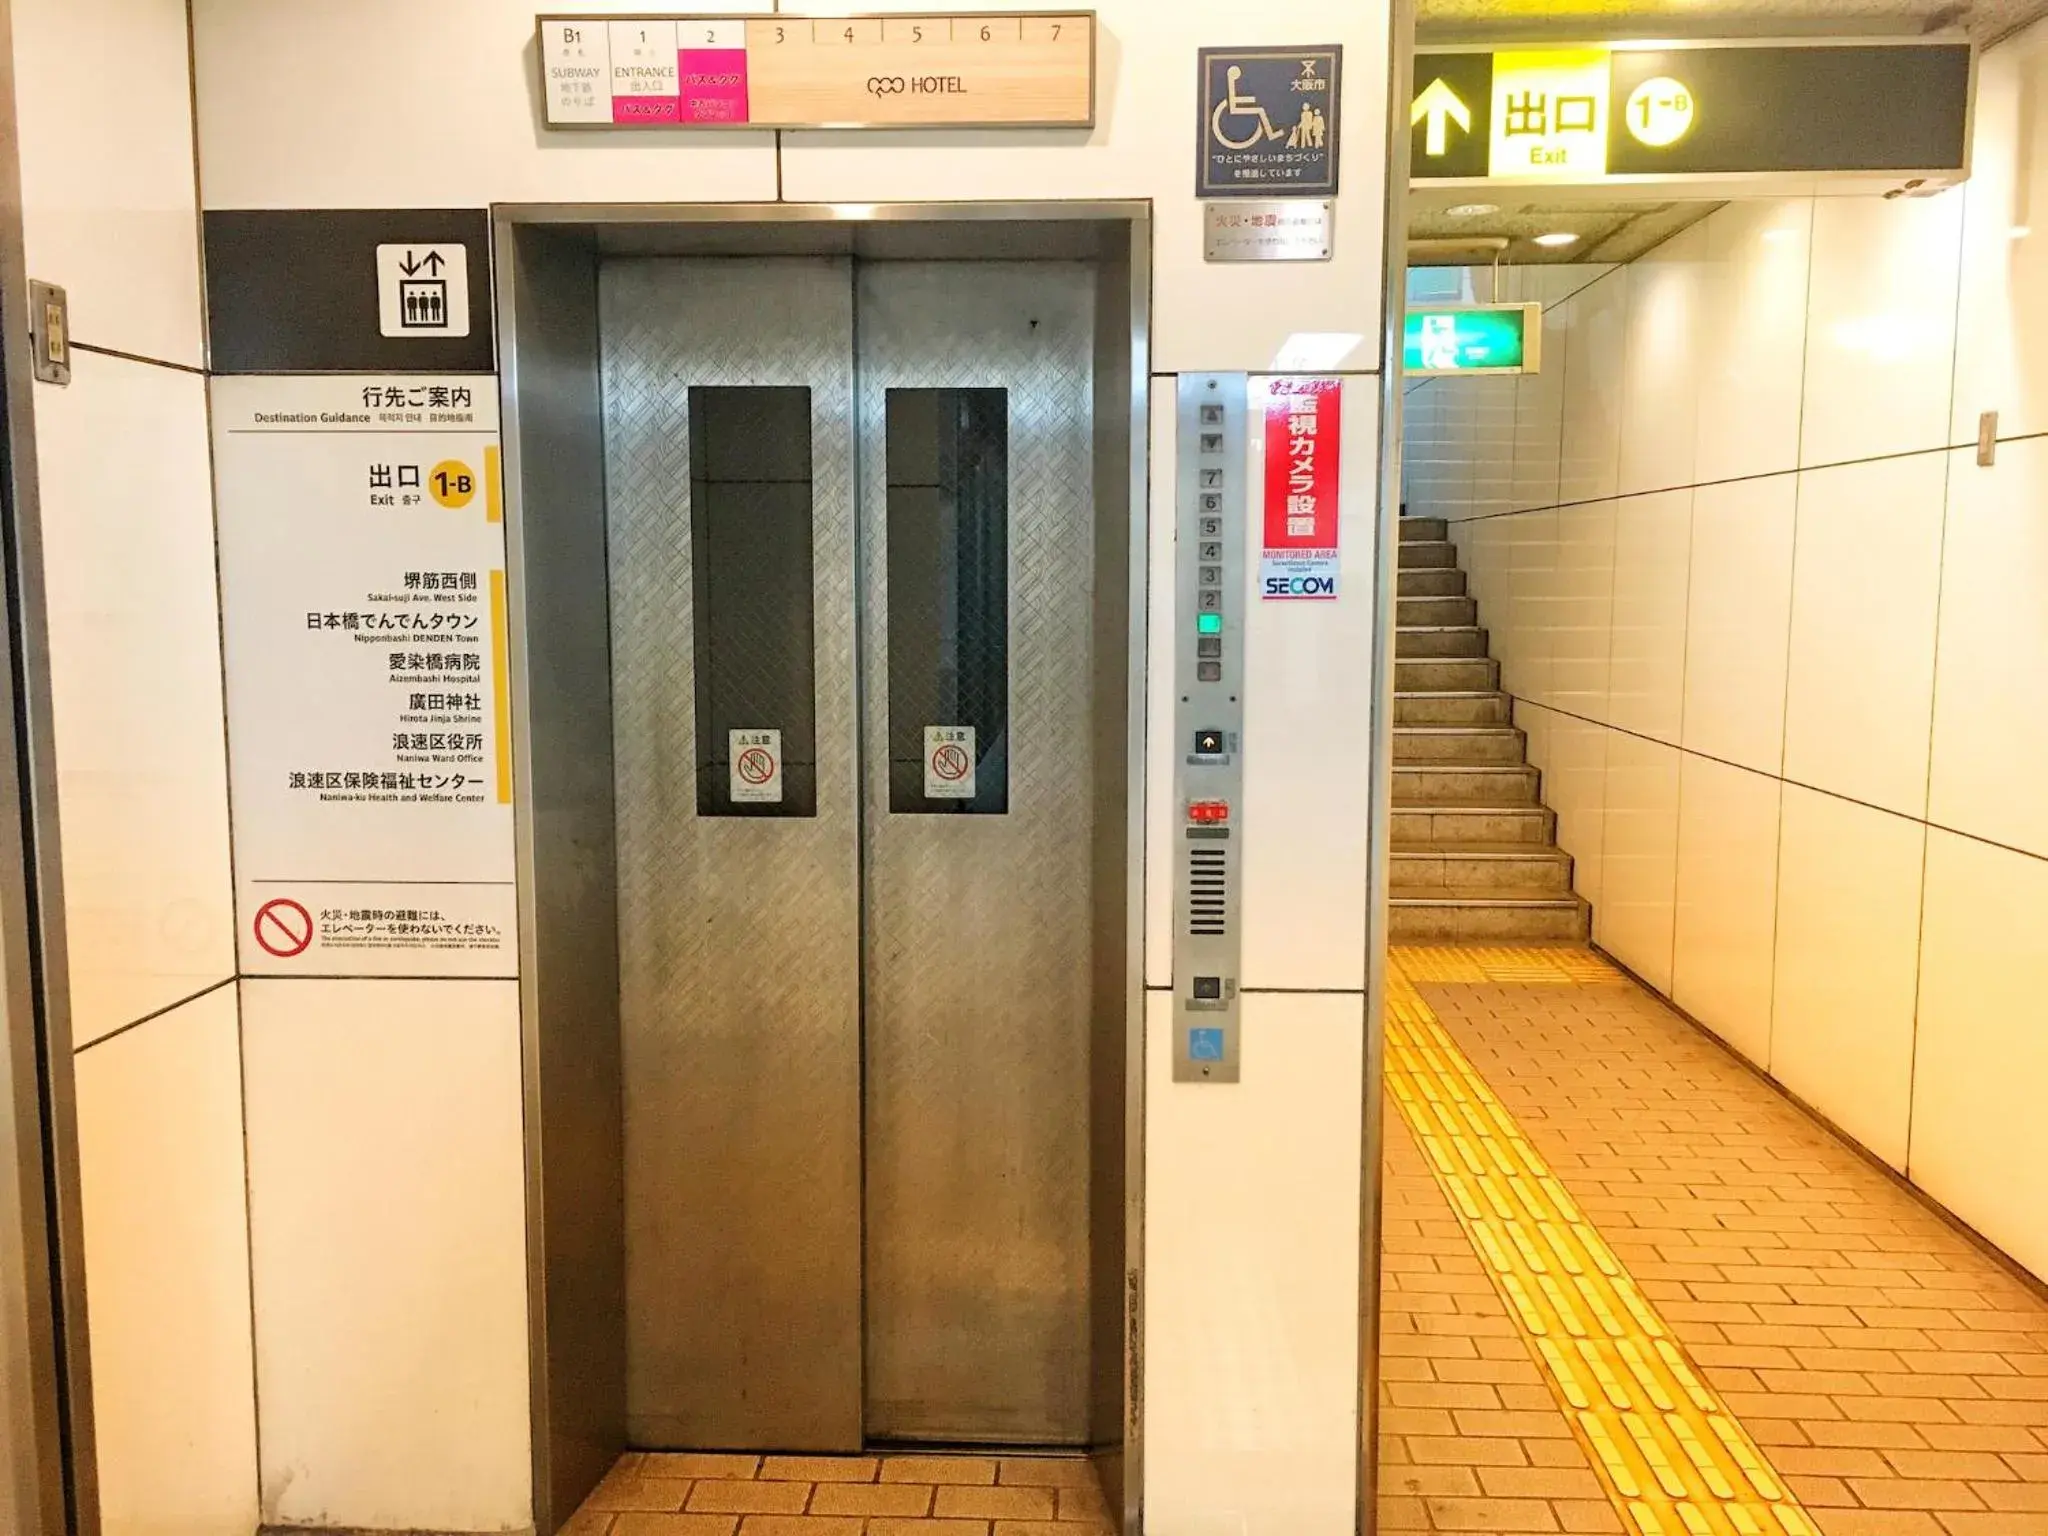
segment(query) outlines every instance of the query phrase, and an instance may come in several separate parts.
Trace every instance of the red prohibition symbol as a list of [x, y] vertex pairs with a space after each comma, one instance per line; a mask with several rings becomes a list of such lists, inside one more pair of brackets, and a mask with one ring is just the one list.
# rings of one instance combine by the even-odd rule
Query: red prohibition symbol
[[306, 951], [314, 936], [314, 922], [307, 909], [294, 900], [280, 898], [269, 901], [258, 910], [253, 922], [254, 938], [265, 952], [279, 959], [294, 958]]
[[759, 785], [767, 783], [775, 776], [775, 763], [771, 754], [762, 748], [747, 748], [741, 755], [736, 765], [738, 773], [742, 780], [751, 785]]
[[971, 767], [971, 762], [965, 751], [958, 745], [944, 744], [935, 750], [932, 757], [932, 766], [935, 776], [946, 782], [959, 782], [965, 778]]

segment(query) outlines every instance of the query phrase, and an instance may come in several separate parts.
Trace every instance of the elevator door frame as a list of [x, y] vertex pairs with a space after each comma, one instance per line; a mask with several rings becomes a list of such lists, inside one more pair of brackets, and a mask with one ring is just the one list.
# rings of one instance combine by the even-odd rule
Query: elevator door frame
[[1097, 740], [1120, 768], [1124, 815], [1098, 839], [1098, 859], [1124, 872], [1110, 930], [1120, 961], [1097, 975], [1097, 1037], [1118, 1081], [1091, 1086], [1091, 1135], [1103, 1168], [1092, 1191], [1096, 1460], [1124, 1530], [1139, 1529], [1142, 1482], [1139, 1334], [1143, 1289], [1143, 960], [1148, 509], [1150, 209], [1145, 202], [1046, 203], [581, 205], [499, 206], [493, 216], [509, 572], [526, 1140], [534, 1511], [538, 1530], [556, 1530], [625, 1445], [623, 1221], [617, 926], [602, 415], [596, 317], [597, 267], [607, 257], [845, 255], [887, 260], [1087, 260], [1097, 271], [1095, 467], [1098, 548], [1113, 553], [1123, 593], [1116, 623], [1098, 616], [1100, 655], [1125, 654], [1120, 719], [1107, 718]]

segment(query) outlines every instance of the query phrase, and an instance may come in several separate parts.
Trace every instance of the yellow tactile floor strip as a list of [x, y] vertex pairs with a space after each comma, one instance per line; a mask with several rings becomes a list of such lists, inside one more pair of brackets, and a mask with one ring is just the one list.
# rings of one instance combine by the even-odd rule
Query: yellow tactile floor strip
[[1578, 982], [1617, 978], [1618, 973], [1585, 950], [1433, 947], [1395, 950], [1387, 984], [1386, 1080], [1401, 1111], [1629, 1530], [1642, 1536], [1818, 1536], [1818, 1531], [1754, 1442], [1707, 1385], [1661, 1318], [1419, 994], [1418, 980]]
[[1579, 947], [1520, 946], [1419, 945], [1401, 947], [1396, 951], [1401, 969], [1412, 982], [1437, 982], [1581, 985], [1590, 982], [1624, 982], [1626, 976], [1598, 954]]

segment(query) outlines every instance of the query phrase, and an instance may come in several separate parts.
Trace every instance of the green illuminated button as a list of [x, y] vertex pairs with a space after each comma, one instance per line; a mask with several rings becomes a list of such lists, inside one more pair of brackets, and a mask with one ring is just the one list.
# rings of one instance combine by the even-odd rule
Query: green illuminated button
[[1223, 619], [1221, 613], [1204, 613], [1198, 615], [1197, 622], [1198, 633], [1205, 635], [1221, 634], [1223, 627]]

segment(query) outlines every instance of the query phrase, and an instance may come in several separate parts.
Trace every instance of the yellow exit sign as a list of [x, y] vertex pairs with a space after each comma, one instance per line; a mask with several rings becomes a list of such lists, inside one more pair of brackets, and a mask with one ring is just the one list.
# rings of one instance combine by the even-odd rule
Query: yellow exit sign
[[1420, 182], [1588, 183], [1770, 175], [1791, 179], [1831, 173], [1895, 175], [1904, 182], [1953, 183], [1967, 172], [1967, 132], [1975, 78], [1975, 51], [1966, 38], [1836, 40], [1573, 43], [1544, 48], [1459, 46], [1416, 54], [1410, 109], [1411, 177]]
[[1611, 55], [1605, 49], [1498, 52], [1494, 54], [1490, 109], [1490, 174], [1496, 177], [1578, 180], [1606, 174]]

